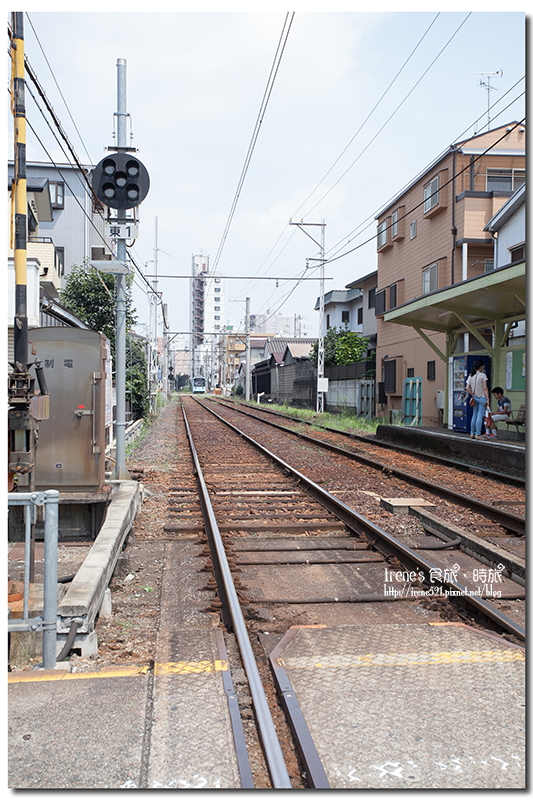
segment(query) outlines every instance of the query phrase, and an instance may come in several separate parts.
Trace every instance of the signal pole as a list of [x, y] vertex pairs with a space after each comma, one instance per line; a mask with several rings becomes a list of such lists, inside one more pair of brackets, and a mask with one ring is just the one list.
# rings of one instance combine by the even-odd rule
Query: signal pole
[[[116, 463], [112, 478], [119, 480], [126, 480], [131, 478], [125, 464], [125, 429], [126, 425], [125, 412], [126, 345], [126, 274], [120, 272], [117, 276], [117, 308], [116, 312], [117, 320], [115, 357], [116, 355]], [[117, 148], [127, 148], [126, 116], [126, 59], [117, 59]], [[117, 260], [126, 264], [126, 239], [121, 238], [117, 239]]]
[[137, 237], [138, 219], [127, 217], [126, 210], [138, 208], [149, 189], [149, 178], [145, 167], [133, 154], [137, 149], [127, 146], [126, 123], [126, 59], [117, 59], [117, 144], [106, 149], [115, 152], [105, 157], [94, 169], [92, 175], [93, 190], [102, 204], [117, 211], [112, 220], [108, 214], [105, 231], [116, 243], [117, 261], [90, 262], [99, 270], [116, 274], [117, 278], [116, 339], [115, 355], [116, 375], [116, 465], [111, 477], [117, 480], [126, 480], [130, 477], [125, 465], [125, 430], [126, 340], [126, 276], [129, 271], [127, 261], [126, 240]]

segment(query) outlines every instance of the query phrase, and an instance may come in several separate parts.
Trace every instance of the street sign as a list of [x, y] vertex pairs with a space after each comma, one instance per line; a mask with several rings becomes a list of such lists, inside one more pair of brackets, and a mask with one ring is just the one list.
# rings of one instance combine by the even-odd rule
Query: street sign
[[97, 260], [89, 262], [91, 266], [104, 273], [123, 274], [129, 274], [130, 270], [126, 263], [114, 260]]
[[120, 221], [112, 220], [110, 221], [105, 221], [105, 228], [104, 232], [106, 236], [112, 239], [134, 239], [138, 238], [139, 228], [139, 223], [132, 220], [126, 220]]

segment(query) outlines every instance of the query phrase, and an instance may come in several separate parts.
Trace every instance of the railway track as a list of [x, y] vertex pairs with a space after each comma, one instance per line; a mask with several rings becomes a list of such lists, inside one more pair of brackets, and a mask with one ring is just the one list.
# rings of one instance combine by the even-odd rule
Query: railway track
[[170, 535], [205, 530], [202, 553], [212, 598], [207, 610], [220, 615], [225, 628], [236, 636], [248, 680], [272, 785], [277, 788], [287, 787], [288, 778], [267, 699], [273, 692], [263, 687], [265, 672], [260, 676], [249, 637], [262, 637], [263, 646], [268, 635], [290, 632], [270, 651], [270, 663], [309, 786], [326, 789], [330, 783], [281, 658], [294, 626], [371, 624], [413, 623], [429, 618], [473, 623], [512, 649], [526, 638], [523, 626], [499, 608], [499, 604], [525, 598], [523, 587], [506, 577], [502, 570], [492, 570], [501, 597], [494, 601], [479, 596], [474, 571], [487, 568], [459, 550], [457, 540], [445, 541], [421, 534], [409, 546], [356, 511], [302, 473], [200, 403], [186, 399], [184, 413], [199, 491], [199, 504], [189, 486], [178, 485], [168, 494], [170, 519], [164, 528]]
[[[455, 473], [455, 480], [457, 475], [456, 465], [449, 460], [427, 454], [421, 454], [413, 450], [409, 451], [414, 464], [410, 471], [394, 465], [393, 461], [382, 454], [378, 457], [372, 453], [366, 437], [355, 437], [349, 434], [350, 439], [363, 440], [365, 447], [365, 452], [340, 446], [336, 441], [326, 440], [305, 434], [293, 428], [278, 424], [267, 418], [219, 401], [209, 401], [232, 412], [240, 414], [281, 431], [287, 432], [304, 441], [378, 470], [386, 471], [388, 475], [396, 477], [409, 484], [418, 487], [446, 500], [481, 514], [494, 523], [518, 536], [525, 536], [525, 519], [520, 510], [525, 507], [525, 488], [524, 481], [485, 470], [459, 465], [459, 469], [467, 469], [474, 472], [480, 476], [478, 493], [492, 494], [494, 485], [502, 487], [501, 481], [510, 482], [523, 491], [519, 500], [502, 498], [494, 505], [483, 500], [471, 493], [467, 494], [449, 486], [443, 485], [443, 471], [439, 470], [438, 482], [423, 476], [428, 473], [427, 461], [446, 464], [448, 475]], [[372, 443], [375, 451], [381, 449]], [[338, 438], [342, 438], [341, 432]]]

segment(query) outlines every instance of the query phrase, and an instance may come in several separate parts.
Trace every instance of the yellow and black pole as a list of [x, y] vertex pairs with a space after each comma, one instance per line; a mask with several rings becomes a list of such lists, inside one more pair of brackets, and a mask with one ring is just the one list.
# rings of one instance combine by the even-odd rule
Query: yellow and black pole
[[27, 192], [26, 169], [26, 137], [23, 12], [13, 12], [11, 36], [12, 78], [12, 108], [14, 119], [15, 174], [12, 189], [14, 215], [13, 220], [13, 241], [15, 280], [14, 354], [9, 377], [9, 407], [8, 416], [9, 438], [9, 486], [11, 490], [15, 476], [26, 476], [29, 491], [33, 491], [36, 440], [35, 431], [35, 420], [32, 414], [31, 401], [34, 394], [35, 379], [30, 377], [28, 359], [27, 265]]
[[27, 372], [28, 352], [27, 289], [27, 252], [26, 248], [27, 232], [27, 191], [26, 168], [26, 125], [25, 102], [23, 12], [12, 12], [12, 23], [11, 53], [13, 70], [12, 102], [15, 136], [15, 174], [13, 190], [14, 194], [14, 259], [16, 294], [15, 301], [14, 350], [15, 372]]

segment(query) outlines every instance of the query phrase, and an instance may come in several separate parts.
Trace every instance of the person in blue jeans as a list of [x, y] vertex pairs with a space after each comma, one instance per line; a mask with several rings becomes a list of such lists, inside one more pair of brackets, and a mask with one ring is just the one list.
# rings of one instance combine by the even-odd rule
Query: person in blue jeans
[[481, 435], [483, 420], [485, 413], [485, 409], [490, 403], [490, 397], [488, 389], [488, 379], [485, 370], [485, 364], [480, 358], [474, 361], [471, 373], [467, 380], [466, 388], [470, 396], [474, 398], [475, 403], [471, 423], [471, 438], [483, 441], [486, 438]]

